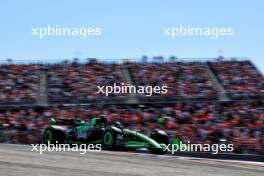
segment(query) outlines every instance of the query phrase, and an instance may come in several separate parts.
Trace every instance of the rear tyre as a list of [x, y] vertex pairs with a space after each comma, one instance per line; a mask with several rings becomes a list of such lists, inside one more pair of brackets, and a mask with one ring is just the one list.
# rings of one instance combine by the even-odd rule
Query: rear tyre
[[115, 149], [116, 143], [116, 135], [113, 130], [109, 129], [108, 129], [106, 130], [105, 130], [102, 136], [102, 149], [105, 150], [111, 150]]
[[64, 132], [60, 130], [52, 128], [53, 127], [48, 127], [45, 131], [43, 135], [43, 141], [47, 146], [48, 142], [51, 144], [62, 144], [66, 141], [65, 140], [66, 137]]

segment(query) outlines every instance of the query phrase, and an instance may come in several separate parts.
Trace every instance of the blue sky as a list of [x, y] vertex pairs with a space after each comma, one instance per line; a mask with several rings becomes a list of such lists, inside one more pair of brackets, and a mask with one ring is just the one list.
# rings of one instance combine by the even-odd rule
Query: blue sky
[[[19, 0], [1, 1], [0, 12], [1, 27], [0, 34], [0, 60], [11, 58], [17, 60], [40, 59], [59, 59], [72, 58], [77, 56], [81, 58], [93, 57], [100, 58], [139, 58], [143, 55], [154, 56], [162, 55], [166, 57], [173, 55], [182, 58], [203, 58], [216, 57], [220, 49], [225, 57], [249, 57], [264, 74], [264, 59], [263, 61], [264, 37], [263, 33], [264, 25], [264, 1], [260, 0], [223, 0], [219, 1], [205, 0], [159, 0], [155, 1], [151, 0], [135, 0], [131, 1], [117, 0], [111, 0], [107, 1], [99, 0], [77, 0], [71, 1], [55, 0], [48, 0], [44, 1], [32, 0], [23, 1]], [[171, 39], [163, 36], [162, 27], [174, 27], [180, 25], [190, 25], [196, 27], [233, 27], [235, 31], [233, 37], [223, 37], [216, 39], [208, 37], [190, 37]], [[31, 35], [31, 28], [48, 26], [46, 25], [58, 25], [64, 27], [89, 27], [91, 26], [103, 28], [103, 35], [99, 37], [81, 39], [77, 37], [50, 37], [42, 39]]]

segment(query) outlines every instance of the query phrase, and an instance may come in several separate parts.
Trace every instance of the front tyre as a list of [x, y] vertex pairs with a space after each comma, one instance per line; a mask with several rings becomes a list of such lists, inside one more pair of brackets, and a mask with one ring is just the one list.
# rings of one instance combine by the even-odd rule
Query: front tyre
[[153, 154], [162, 155], [166, 153], [167, 151], [163, 149], [161, 149], [149, 148], [149, 151]]
[[[157, 142], [157, 143], [166, 145], [166, 147], [169, 143], [169, 138], [166, 132], [161, 130], [153, 130], [150, 136], [150, 138], [151, 138]], [[159, 148], [149, 148], [150, 152], [154, 154], [159, 154], [161, 155], [166, 153], [167, 151], [162, 148], [161, 149]]]

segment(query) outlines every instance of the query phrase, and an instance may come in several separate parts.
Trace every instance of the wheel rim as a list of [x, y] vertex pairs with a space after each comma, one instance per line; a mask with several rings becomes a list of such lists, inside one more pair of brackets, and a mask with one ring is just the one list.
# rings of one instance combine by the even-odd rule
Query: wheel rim
[[47, 130], [45, 134], [45, 142], [51, 141], [52, 137], [52, 134], [50, 130]]
[[109, 131], [105, 133], [104, 137], [104, 141], [105, 145], [110, 146], [112, 145], [113, 141], [112, 133]]

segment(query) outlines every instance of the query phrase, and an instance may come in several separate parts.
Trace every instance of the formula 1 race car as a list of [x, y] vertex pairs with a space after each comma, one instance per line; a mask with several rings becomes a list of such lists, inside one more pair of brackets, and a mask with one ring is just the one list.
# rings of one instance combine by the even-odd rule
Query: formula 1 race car
[[153, 154], [163, 154], [166, 152], [165, 148], [169, 143], [169, 138], [165, 131], [159, 130], [153, 130], [149, 137], [141, 133], [127, 129], [123, 128], [120, 122], [115, 121], [113, 122], [109, 122], [103, 117], [99, 118], [94, 118], [89, 121], [85, 121], [78, 119], [62, 119], [50, 118], [49, 120], [50, 124], [45, 130], [43, 134], [43, 142], [46, 144], [50, 143], [69, 144], [101, 144], [102, 149], [106, 150], [127, 149], [148, 148]]

